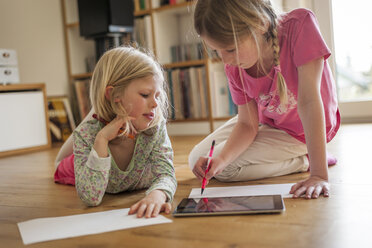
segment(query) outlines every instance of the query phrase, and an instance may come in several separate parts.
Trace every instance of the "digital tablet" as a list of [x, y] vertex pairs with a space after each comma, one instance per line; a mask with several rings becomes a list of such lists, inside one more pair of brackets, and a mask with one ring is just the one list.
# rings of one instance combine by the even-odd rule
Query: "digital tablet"
[[261, 195], [259, 196], [229, 197], [203, 198], [186, 198], [181, 201], [173, 213], [173, 216], [177, 217], [196, 216], [221, 215], [229, 215], [252, 214], [275, 213], [280, 213], [285, 211], [284, 203], [281, 195]]

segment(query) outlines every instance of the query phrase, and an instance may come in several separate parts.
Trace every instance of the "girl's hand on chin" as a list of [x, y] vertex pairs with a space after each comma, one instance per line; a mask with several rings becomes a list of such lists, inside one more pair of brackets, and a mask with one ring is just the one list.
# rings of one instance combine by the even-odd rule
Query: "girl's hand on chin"
[[110, 141], [116, 138], [122, 131], [123, 129], [124, 131], [127, 124], [128, 122], [130, 126], [130, 128], [129, 126], [130, 134], [135, 135], [137, 134], [137, 130], [135, 129], [133, 125], [130, 121], [135, 119], [134, 117], [126, 116], [127, 117], [120, 116], [116, 116], [116, 118], [114, 119], [109, 123], [98, 133], [101, 139], [102, 138], [106, 140], [106, 141]]
[[117, 137], [120, 129], [121, 128], [125, 125], [126, 121], [126, 119], [122, 117], [118, 116], [101, 129], [97, 135], [98, 136], [101, 138], [107, 140], [105, 141], [110, 141]]

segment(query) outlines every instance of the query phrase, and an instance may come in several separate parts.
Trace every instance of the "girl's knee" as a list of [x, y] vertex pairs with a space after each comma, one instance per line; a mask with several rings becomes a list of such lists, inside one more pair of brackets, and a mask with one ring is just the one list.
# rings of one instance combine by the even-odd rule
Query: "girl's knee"
[[219, 174], [214, 177], [219, 181], [224, 182], [229, 182], [238, 181], [237, 178], [238, 173], [239, 175], [240, 167], [236, 166], [237, 165], [230, 164]]
[[202, 152], [201, 154], [199, 147], [198, 149], [198, 145], [196, 145], [192, 150], [189, 155], [188, 160], [190, 169], [193, 170], [195, 164], [201, 156], [203, 156]]

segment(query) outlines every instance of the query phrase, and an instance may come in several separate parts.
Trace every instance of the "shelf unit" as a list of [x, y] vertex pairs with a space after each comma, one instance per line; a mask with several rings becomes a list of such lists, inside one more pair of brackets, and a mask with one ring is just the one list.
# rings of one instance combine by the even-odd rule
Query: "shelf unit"
[[[159, 7], [152, 7], [152, 1], [149, 1], [149, 8], [145, 10], [135, 11], [133, 16], [138, 17], [149, 15], [151, 18], [153, 53], [157, 56], [158, 60], [163, 66], [164, 69], [179, 69], [193, 67], [204, 66], [206, 71], [207, 100], [208, 116], [207, 118], [191, 118], [179, 120], [170, 120], [170, 125], [179, 124], [180, 128], [184, 124], [207, 123], [208, 127], [208, 133], [214, 131], [216, 122], [225, 121], [231, 118], [232, 116], [215, 117], [213, 114], [213, 108], [215, 107], [212, 100], [213, 72], [216, 68], [223, 71], [223, 67], [221, 61], [218, 59], [209, 59], [206, 52], [203, 48], [203, 59], [177, 62], [172, 62], [171, 56], [170, 47], [174, 45], [184, 44], [196, 42], [202, 42], [193, 29], [191, 9], [193, 8], [194, 1], [189, 1], [177, 4], [161, 6]], [[225, 105], [229, 105], [228, 101]]]
[[95, 45], [93, 40], [87, 40], [80, 36], [77, 0], [60, 0], [62, 13], [63, 27], [65, 43], [65, 51], [67, 70], [69, 85], [69, 99], [71, 103], [71, 106], [75, 121], [78, 124], [81, 119], [79, 112], [79, 107], [77, 103], [77, 95], [76, 95], [74, 82], [77, 80], [85, 80], [91, 78], [92, 72], [87, 67], [87, 61], [95, 61]]
[[[217, 68], [223, 70], [222, 63], [218, 60], [208, 58], [207, 53], [204, 49], [202, 59], [188, 61], [172, 62], [170, 47], [181, 43], [201, 42], [193, 30], [191, 10], [193, 3], [192, 1], [176, 4], [157, 7], [151, 7], [152, 0], [149, 0], [149, 8], [145, 10], [135, 11], [133, 17], [138, 18], [150, 15], [152, 36], [151, 34], [153, 52], [159, 62], [163, 65], [164, 69], [183, 69], [193, 67], [204, 67], [206, 80], [207, 92], [207, 108], [208, 114], [207, 118], [191, 118], [179, 120], [170, 120], [169, 123], [177, 129], [183, 129], [188, 125], [196, 127], [202, 125], [201, 129], [203, 133], [211, 133], [215, 128], [215, 122], [228, 120], [232, 116], [214, 117], [213, 112], [211, 86], [213, 78], [213, 71]], [[68, 76], [71, 85], [76, 80], [86, 79], [91, 77], [92, 73], [86, 69], [85, 63], [85, 59], [94, 56], [95, 50], [93, 40], [85, 40], [79, 36], [79, 26], [77, 4], [77, 0], [61, 0], [64, 27]], [[192, 127], [192, 131], [200, 129]], [[73, 95], [73, 87], [70, 87]], [[197, 132], [194, 134], [201, 134]]]
[[64, 36], [65, 40], [66, 60], [67, 64], [68, 76], [70, 82], [75, 79], [88, 78], [91, 76], [91, 72], [87, 70], [87, 65], [86, 60], [90, 59], [94, 59], [95, 55], [95, 45], [93, 40], [87, 40], [80, 36], [79, 27], [78, 11], [77, 6], [77, 0], [61, 0], [61, 4], [63, 23]]

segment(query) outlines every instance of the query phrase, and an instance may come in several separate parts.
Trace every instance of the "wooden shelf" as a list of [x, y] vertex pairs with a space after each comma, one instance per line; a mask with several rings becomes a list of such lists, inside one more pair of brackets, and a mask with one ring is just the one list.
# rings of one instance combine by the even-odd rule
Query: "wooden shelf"
[[175, 123], [180, 123], [195, 122], [206, 122], [210, 120], [207, 118], [196, 118], [198, 119], [192, 118], [187, 118], [189, 119], [185, 119], [179, 120], [169, 119], [168, 122]]
[[77, 79], [86, 79], [91, 77], [92, 75], [92, 73], [91, 72], [87, 73], [75, 74], [71, 75], [71, 78], [76, 80]]
[[186, 67], [199, 66], [204, 65], [208, 62], [205, 60], [195, 60], [191, 61], [184, 61], [172, 63], [162, 65], [165, 69], [178, 68]]
[[79, 22], [76, 22], [72, 23], [68, 23], [64, 26], [67, 28], [79, 27]]
[[134, 16], [140, 16], [147, 15], [151, 14], [155, 12], [159, 12], [169, 10], [176, 9], [189, 6], [192, 6], [193, 2], [194, 1], [190, 1], [182, 3], [176, 4], [169, 5], [171, 4], [161, 6], [157, 8], [153, 8], [141, 10], [138, 10], [134, 12]]
[[148, 15], [152, 13], [152, 10], [150, 9], [146, 9], [148, 10], [142, 10], [136, 11], [134, 12], [134, 16], [138, 17], [139, 16]]
[[154, 12], [159, 12], [167, 10], [175, 9], [184, 7], [191, 6], [193, 5], [193, 1], [189, 1], [187, 2], [176, 4], [168, 5], [164, 5], [157, 8], [153, 9]]
[[[185, 36], [191, 21], [191, 10], [196, 1], [189, 1], [177, 4], [165, 5], [159, 7], [153, 8], [150, 1], [150, 9], [134, 11], [133, 15], [137, 19], [143, 18], [150, 19], [149, 28], [151, 31], [152, 48], [153, 52], [157, 57], [164, 69], [186, 69], [191, 68], [203, 73], [202, 76], [205, 77], [205, 84], [203, 91], [203, 99], [206, 99], [203, 105], [206, 109], [206, 113], [213, 113], [212, 98], [210, 85], [212, 85], [213, 74], [213, 70], [222, 70], [218, 64], [222, 60], [214, 58], [208, 58], [206, 50], [204, 48], [201, 59], [185, 61], [173, 62], [169, 63], [172, 57], [171, 47], [176, 45], [197, 44], [201, 40], [195, 35], [187, 40]], [[73, 88], [75, 81], [84, 81], [89, 80], [92, 76], [92, 72], [84, 73], [86, 67], [86, 63], [84, 59], [91, 55], [94, 47], [91, 41], [87, 41], [81, 38], [78, 31], [80, 25], [78, 17], [70, 14], [77, 14], [77, 0], [60, 0], [62, 4], [63, 26], [65, 38], [66, 54], [69, 80]], [[214, 130], [214, 122], [229, 120], [231, 116], [216, 118], [209, 114], [206, 118], [191, 118], [178, 120], [169, 120], [170, 123], [192, 124], [205, 126], [205, 122], [209, 124], [210, 133]], [[75, 103], [74, 110], [77, 120], [79, 120], [78, 107]], [[70, 10], [69, 16], [66, 10]], [[192, 58], [200, 58], [193, 55]], [[68, 22], [67, 16], [70, 17]], [[204, 69], [199, 68], [204, 66]]]
[[0, 85], [0, 92], [9, 91], [13, 91], [30, 90], [38, 90], [45, 91], [45, 84], [43, 83], [30, 83], [28, 84], [12, 84]]
[[214, 117], [213, 120], [216, 121], [225, 121], [229, 120], [233, 117], [235, 116], [227, 116], [225, 117]]
[[[173, 123], [179, 123], [196, 122], [208, 122], [211, 120], [208, 118], [200, 118], [196, 119], [188, 118], [189, 119], [185, 119], [179, 120], [169, 119], [168, 122]], [[228, 116], [224, 117], [217, 117], [211, 119], [214, 121], [225, 121], [230, 120], [230, 119], [235, 116]]]

